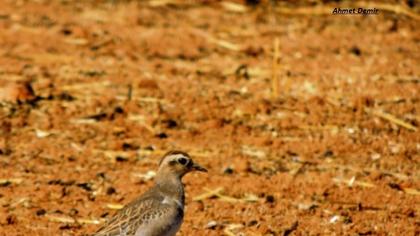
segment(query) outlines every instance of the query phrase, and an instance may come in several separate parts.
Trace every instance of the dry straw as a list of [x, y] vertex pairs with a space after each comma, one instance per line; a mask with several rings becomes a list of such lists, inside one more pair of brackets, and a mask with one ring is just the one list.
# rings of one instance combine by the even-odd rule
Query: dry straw
[[271, 95], [273, 100], [277, 98], [278, 98], [280, 91], [280, 87], [278, 74], [279, 66], [279, 39], [275, 37], [273, 45], [274, 49], [273, 59], [272, 68], [272, 86], [271, 90], [272, 94]]

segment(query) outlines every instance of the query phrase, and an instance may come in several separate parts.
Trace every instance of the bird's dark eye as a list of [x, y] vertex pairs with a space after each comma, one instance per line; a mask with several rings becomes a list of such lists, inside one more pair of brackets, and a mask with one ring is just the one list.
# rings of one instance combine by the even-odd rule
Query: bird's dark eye
[[178, 162], [183, 165], [186, 165], [188, 162], [189, 161], [185, 158], [182, 157], [178, 159]]

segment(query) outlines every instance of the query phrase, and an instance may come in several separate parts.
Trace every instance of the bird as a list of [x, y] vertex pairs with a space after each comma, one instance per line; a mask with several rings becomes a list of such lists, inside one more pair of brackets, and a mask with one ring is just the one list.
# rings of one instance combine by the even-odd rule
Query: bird
[[182, 177], [186, 174], [193, 171], [198, 171], [207, 172], [207, 169], [196, 163], [192, 159], [186, 152], [173, 150], [166, 153], [160, 160], [158, 170], [155, 177], [154, 185], [142, 195], [138, 197], [120, 210], [92, 235], [95, 236], [174, 236], [179, 230], [183, 221], [185, 197], [184, 188], [182, 181]]

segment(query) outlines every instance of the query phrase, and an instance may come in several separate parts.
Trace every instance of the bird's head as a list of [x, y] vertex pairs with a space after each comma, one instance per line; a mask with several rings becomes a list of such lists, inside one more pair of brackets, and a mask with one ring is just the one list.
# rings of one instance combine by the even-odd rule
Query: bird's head
[[186, 153], [181, 151], [168, 151], [162, 158], [159, 164], [159, 168], [158, 172], [165, 173], [172, 173], [180, 177], [184, 176], [187, 173], [193, 171], [198, 171], [207, 172], [207, 169], [206, 169], [193, 161], [191, 157]]

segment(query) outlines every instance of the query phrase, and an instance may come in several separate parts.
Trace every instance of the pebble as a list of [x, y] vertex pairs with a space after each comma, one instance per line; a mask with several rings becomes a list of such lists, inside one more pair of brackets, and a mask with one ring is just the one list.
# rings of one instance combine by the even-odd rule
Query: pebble
[[205, 227], [207, 229], [215, 229], [215, 227], [219, 224], [217, 222], [212, 220], [213, 221], [209, 221]]

